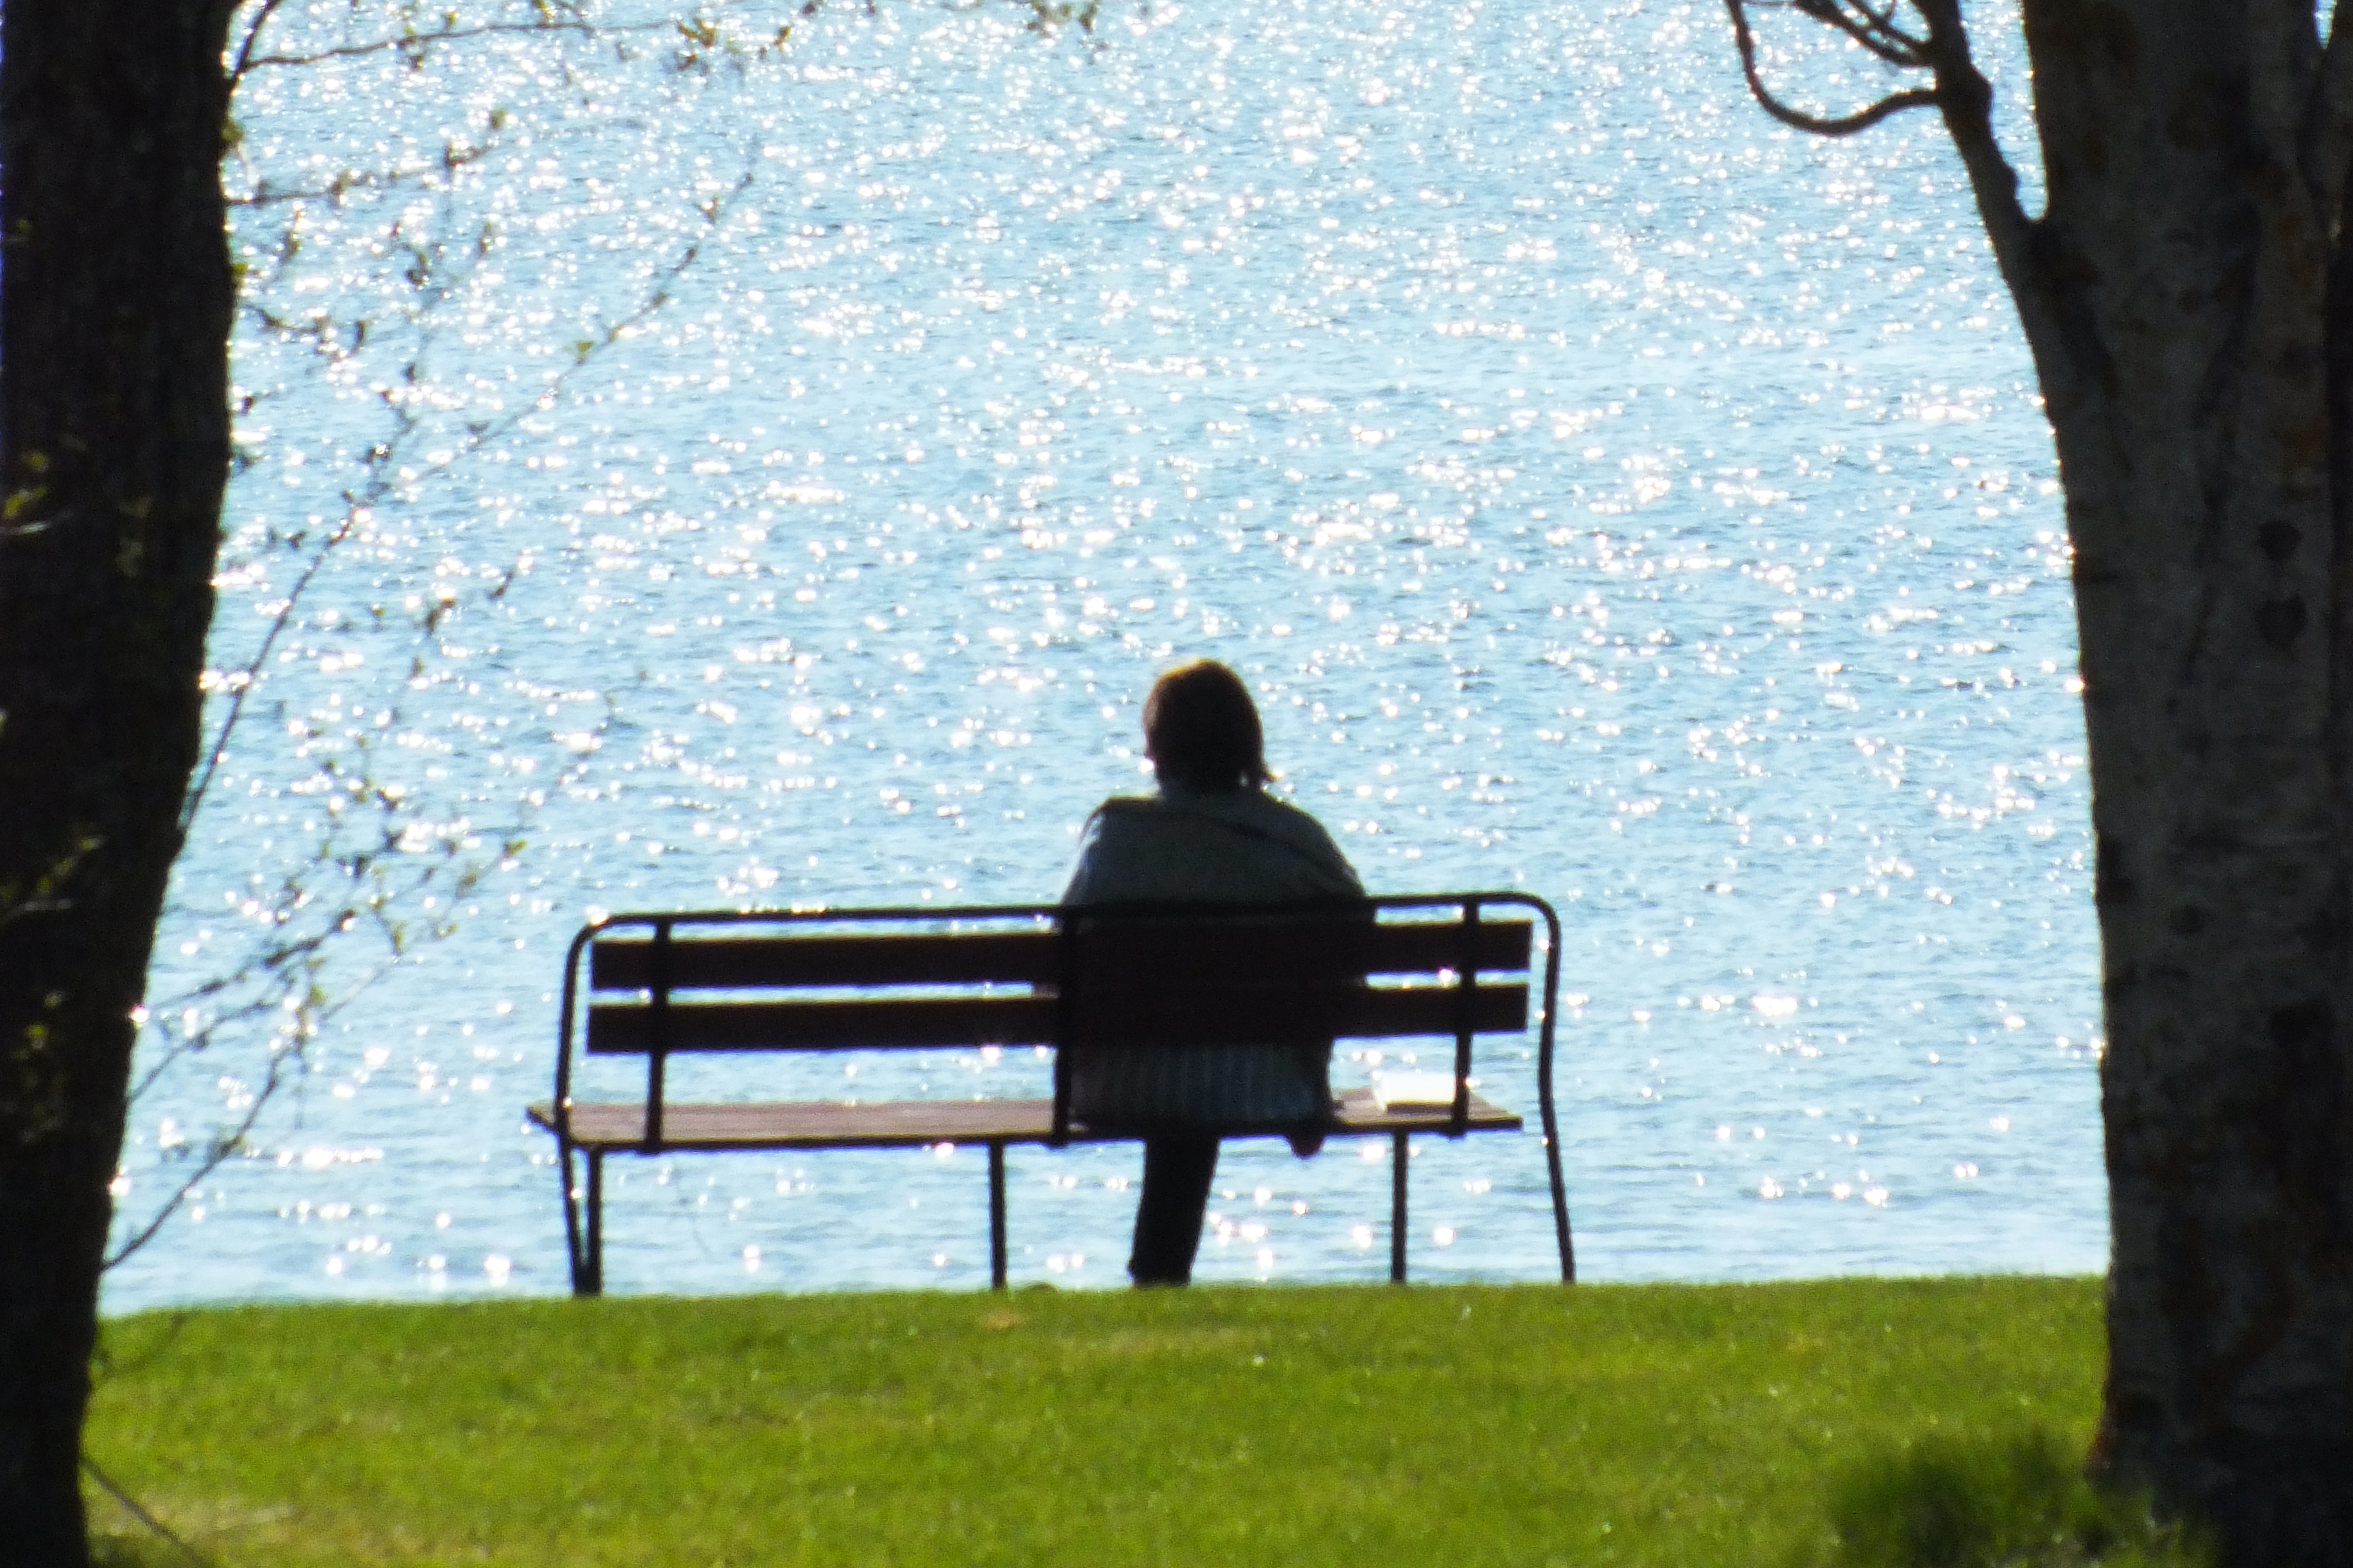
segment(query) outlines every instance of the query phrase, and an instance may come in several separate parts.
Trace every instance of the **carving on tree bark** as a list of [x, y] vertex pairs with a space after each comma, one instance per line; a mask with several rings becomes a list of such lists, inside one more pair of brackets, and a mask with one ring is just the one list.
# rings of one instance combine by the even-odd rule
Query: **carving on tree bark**
[[1958, 0], [1912, 0], [1916, 27], [1856, 0], [1804, 0], [1791, 7], [1928, 81], [1842, 117], [1792, 110], [1764, 80], [1747, 13], [1763, 0], [1728, 0], [1745, 71], [1760, 103], [1788, 124], [1840, 134], [1932, 100], [1954, 142], [2035, 360], [2064, 477], [2085, 686], [2106, 1020], [2103, 1092], [2113, 1226], [2109, 1374], [2094, 1468], [2217, 1526], [2234, 1563], [2332, 1565], [2353, 1558], [2353, 263], [2344, 246], [2353, 136], [2353, 28], [2333, 26], [2324, 45], [2310, 5], [2200, 0], [2026, 0], [2024, 18], [2049, 200], [2031, 217], [1991, 127], [1991, 90], [1972, 62]]

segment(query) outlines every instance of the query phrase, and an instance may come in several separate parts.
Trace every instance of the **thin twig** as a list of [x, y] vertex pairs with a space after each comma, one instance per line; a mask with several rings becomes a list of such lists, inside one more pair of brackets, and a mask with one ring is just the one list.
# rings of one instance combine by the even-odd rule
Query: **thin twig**
[[353, 192], [380, 191], [453, 173], [485, 157], [504, 144], [495, 139], [460, 148], [453, 144], [444, 149], [443, 156], [430, 163], [375, 172], [346, 171], [322, 187], [272, 188], [265, 179], [247, 193], [224, 197], [227, 207], [259, 207], [296, 201], [339, 201]]
[[125, 1362], [115, 1360], [107, 1348], [107, 1342], [102, 1339], [98, 1352], [93, 1357], [93, 1377], [99, 1381], [111, 1381], [135, 1375], [153, 1364], [174, 1345], [195, 1316], [195, 1309], [184, 1307], [171, 1312], [166, 1319], [164, 1332], [136, 1359]]
[[347, 494], [347, 513], [305, 565], [286, 599], [286, 608], [274, 617], [259, 648], [242, 671], [247, 679], [231, 692], [228, 707], [196, 778], [185, 795], [178, 826], [183, 836], [190, 831], [242, 714], [248, 698], [259, 683], [261, 671], [276, 644], [290, 625], [295, 603], [323, 567], [331, 549], [344, 539], [369, 510]]
[[258, 1122], [259, 1118], [281, 1084], [283, 1065], [289, 1058], [300, 1058], [302, 1054], [299, 1045], [272, 1054], [264, 1084], [253, 1096], [244, 1116], [232, 1132], [216, 1135], [206, 1157], [151, 1216], [146, 1224], [103, 1259], [100, 1271], [112, 1269], [146, 1245], [176, 1213], [190, 1194], [242, 1147], [245, 1137]]
[[500, 35], [571, 33], [593, 37], [607, 32], [645, 31], [656, 25], [634, 25], [625, 27], [602, 28], [584, 21], [546, 20], [525, 23], [491, 23], [468, 27], [448, 26], [438, 30], [335, 47], [302, 54], [255, 56], [245, 61], [241, 69], [311, 66], [335, 59], [362, 58], [395, 50], [418, 51], [438, 44], [459, 42]]
[[211, 1561], [148, 1510], [117, 1483], [85, 1453], [80, 1459], [81, 1468], [96, 1483], [146, 1527], [170, 1542], [200, 1568], [216, 1568]]
[[[295, 63], [289, 60], [254, 55], [262, 32], [282, 5], [285, 0], [263, 0], [245, 34], [227, 75], [232, 93], [252, 65], [266, 63]], [[508, 24], [508, 30], [589, 30], [584, 12], [571, 0], [533, 0], [540, 21], [528, 25]], [[441, 34], [409, 35], [400, 40], [385, 40], [368, 47], [370, 51], [423, 41], [437, 41], [444, 36], [457, 37], [448, 31], [455, 23], [445, 18]], [[558, 23], [553, 15], [559, 10], [572, 19], [569, 23]], [[657, 26], [660, 24], [645, 24], [637, 26]]]
[[1776, 96], [1764, 83], [1757, 66], [1756, 42], [1746, 13], [1749, 0], [1725, 0], [1734, 26], [1744, 77], [1754, 99], [1775, 119], [1799, 131], [1826, 137], [1841, 137], [1854, 134], [1907, 109], [1936, 107], [1939, 96], [1934, 88], [1904, 89], [1846, 116], [1823, 117], [1795, 109]]
[[1897, 26], [1894, 22], [1895, 6], [1892, 2], [1885, 11], [1876, 11], [1864, 0], [1849, 0], [1854, 9], [1867, 17], [1875, 28], [1893, 39], [1915, 48], [1925, 48], [1926, 40]]
[[[246, 678], [230, 694], [228, 707], [184, 805], [180, 824], [182, 833], [189, 831], [271, 652], [290, 624], [295, 609], [335, 547], [347, 540], [360, 521], [389, 494], [396, 457], [419, 428], [414, 416], [397, 403], [386, 401], [401, 426], [372, 453], [370, 482], [346, 494], [347, 511], [304, 565], [256, 652], [240, 671]], [[607, 326], [601, 337], [591, 341], [533, 396], [499, 419], [470, 426], [450, 462], [435, 466], [434, 473], [448, 472], [459, 458], [480, 449], [534, 413], [598, 352], [610, 346], [670, 303], [672, 289], [698, 260], [704, 239], [698, 237], [657, 279], [655, 288], [628, 313]], [[756, 167], [748, 167], [731, 190], [699, 205], [708, 228], [715, 228], [735, 200], [756, 182]]]
[[[337, 59], [358, 58], [395, 51], [419, 55], [433, 47], [500, 36], [571, 34], [591, 38], [672, 33], [681, 26], [674, 17], [639, 23], [601, 24], [591, 22], [575, 7], [565, 6], [565, 17], [543, 13], [540, 18], [528, 22], [484, 23], [462, 27], [448, 20], [437, 29], [332, 47], [304, 53], [254, 55], [243, 51], [229, 78], [233, 88], [249, 69], [264, 67], [294, 67], [316, 65]], [[246, 42], [248, 52], [268, 10], [274, 10], [283, 0], [270, 0]], [[749, 0], [721, 0], [720, 9], [733, 9]]]
[[[188, 996], [208, 996], [294, 971], [312, 982], [292, 1039], [273, 1047], [265, 1079], [234, 1127], [216, 1131], [205, 1156], [157, 1208], [103, 1260], [111, 1269], [148, 1245], [207, 1178], [238, 1150], [286, 1080], [289, 1061], [301, 1062], [311, 1024], [347, 1006], [385, 973], [381, 969], [322, 1010], [317, 1005], [316, 975], [325, 942], [363, 912], [383, 929], [397, 956], [402, 938], [375, 897], [362, 897], [343, 908], [324, 928], [291, 942], [280, 942], [229, 976], [200, 986]], [[227, 705], [182, 804], [181, 832], [192, 830], [268, 665], [329, 559], [399, 487], [399, 458], [417, 436], [422, 425], [396, 385], [382, 391], [396, 429], [366, 455], [366, 479], [344, 492], [345, 513], [309, 552], [258, 647], [228, 686]], [[260, 41], [284, 0], [261, 0], [233, 57], [227, 75], [232, 90], [250, 68], [363, 57], [509, 34], [646, 32], [679, 26], [670, 21], [597, 28], [565, 0], [537, 0], [537, 20], [441, 28], [309, 53], [260, 53]], [[531, 396], [495, 418], [467, 426], [459, 455], [477, 452], [545, 407], [588, 361], [663, 309], [737, 196], [755, 183], [755, 155], [732, 191], [697, 204], [707, 226], [656, 278], [637, 306], [586, 343]], [[305, 197], [330, 198], [361, 188], [381, 188], [453, 171], [485, 155], [497, 143], [495, 121], [491, 141], [479, 147], [448, 147], [437, 165], [342, 176], [322, 191], [272, 191], [265, 182], [231, 205], [261, 205]], [[323, 328], [275, 320], [258, 304], [248, 304], [267, 327], [316, 337], [322, 353], [347, 361], [360, 345], [330, 341]], [[378, 849], [332, 858], [353, 876], [379, 876], [375, 861], [398, 845], [397, 834]], [[142, 1091], [198, 1044], [193, 1036], [165, 1051], [138, 1086]], [[92, 1467], [93, 1475], [141, 1517], [154, 1521]], [[275, 1005], [275, 999], [235, 1009], [229, 1016], [251, 1017]], [[435, 293], [412, 274], [428, 306]], [[419, 368], [412, 362], [406, 379], [413, 387]], [[208, 1039], [220, 1026], [216, 1020], [202, 1032]], [[454, 464], [436, 463], [431, 471], [445, 472]]]
[[[1857, 3], [1852, 7], [1863, 18], [1859, 21], [1840, 0], [1786, 0], [1803, 15], [1841, 32], [1884, 62], [1905, 68], [1921, 68], [1926, 62], [1921, 51], [1925, 42], [1894, 26], [1892, 11], [1883, 15]], [[1751, 0], [1762, 4], [1767, 0]]]
[[227, 77], [232, 92], [243, 77], [253, 58], [253, 52], [263, 31], [285, 0], [264, 0], [257, 10], [241, 43]]
[[[364, 908], [380, 900], [367, 898], [341, 910], [319, 929], [294, 942], [283, 943], [246, 963], [236, 971], [182, 992], [152, 1011], [168, 1015], [248, 983], [257, 975], [274, 974], [316, 956], [334, 936], [355, 921]], [[183, 1057], [202, 1049], [222, 1023], [282, 1009], [282, 998], [248, 1002], [169, 1047], [148, 1067], [125, 1099], [136, 1102]], [[372, 870], [373, 855], [334, 861], [354, 876]], [[322, 1019], [342, 1010], [349, 998], [320, 1012]], [[282, 893], [301, 895], [301, 884], [290, 879]]]

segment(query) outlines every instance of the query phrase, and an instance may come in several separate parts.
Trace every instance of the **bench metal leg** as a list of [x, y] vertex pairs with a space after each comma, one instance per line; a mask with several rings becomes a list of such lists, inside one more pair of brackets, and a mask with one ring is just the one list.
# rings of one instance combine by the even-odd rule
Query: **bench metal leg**
[[1404, 1284], [1407, 1279], [1408, 1208], [1408, 1172], [1410, 1152], [1408, 1133], [1403, 1131], [1393, 1131], [1393, 1177], [1390, 1278], [1393, 1284]]
[[1548, 1129], [1546, 1138], [1546, 1148], [1551, 1188], [1562, 1280], [1566, 1284], [1576, 1283], [1576, 1268], [1568, 1212], [1556, 1131], [1552, 1129], [1552, 1107], [1547, 1100], [1544, 1108]]
[[565, 1222], [567, 1260], [571, 1287], [575, 1295], [583, 1294], [584, 1267], [579, 1194], [575, 1187], [573, 1144], [564, 1142], [559, 1143], [558, 1173]]
[[575, 1294], [584, 1296], [599, 1296], [602, 1292], [602, 1262], [603, 1151], [591, 1150], [586, 1152], [587, 1174], [586, 1241], [584, 1249], [586, 1268], [575, 1276]]
[[991, 1142], [988, 1146], [990, 1212], [991, 1288], [998, 1291], [1008, 1288], [1008, 1259], [1005, 1183], [1005, 1147], [1002, 1142]]

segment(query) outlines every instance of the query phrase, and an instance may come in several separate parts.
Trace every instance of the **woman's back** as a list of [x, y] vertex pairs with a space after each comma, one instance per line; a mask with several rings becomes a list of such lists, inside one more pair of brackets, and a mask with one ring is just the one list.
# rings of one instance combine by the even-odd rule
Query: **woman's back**
[[[1247, 688], [1232, 670], [1205, 659], [1170, 670], [1156, 682], [1145, 705], [1145, 748], [1159, 779], [1157, 795], [1108, 799], [1091, 818], [1063, 902], [1071, 906], [1170, 903], [1288, 904], [1361, 898], [1361, 882], [1324, 828], [1306, 814], [1268, 795], [1261, 721]], [[1330, 1115], [1329, 1039], [1131, 1045], [1110, 1041], [1068, 1058], [1071, 1111], [1087, 1123], [1145, 1131], [1145, 1173], [1130, 1271], [1138, 1284], [1182, 1283], [1189, 1279], [1221, 1133], [1282, 1131], [1303, 1154], [1320, 1145]]]
[[1204, 792], [1171, 787], [1154, 797], [1116, 797], [1103, 804], [1092, 820], [1063, 901], [1071, 904], [1151, 901], [1277, 903], [1358, 897], [1363, 890], [1356, 876], [1322, 826], [1306, 814], [1257, 789]]

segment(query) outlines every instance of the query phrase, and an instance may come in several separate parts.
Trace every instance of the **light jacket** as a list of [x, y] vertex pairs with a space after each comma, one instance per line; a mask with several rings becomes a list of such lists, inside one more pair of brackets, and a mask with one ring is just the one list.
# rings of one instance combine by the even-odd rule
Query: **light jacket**
[[[1362, 883], [1326, 831], [1311, 816], [1256, 788], [1207, 793], [1165, 785], [1154, 797], [1112, 797], [1091, 816], [1063, 903], [1086, 904], [1175, 901], [1266, 904], [1361, 898]], [[1222, 1129], [1274, 1129], [1319, 1123], [1329, 1114], [1328, 1041], [1319, 1048], [1206, 1042], [1193, 1049], [1103, 1053], [1073, 1067], [1072, 1111], [1081, 1121]]]

